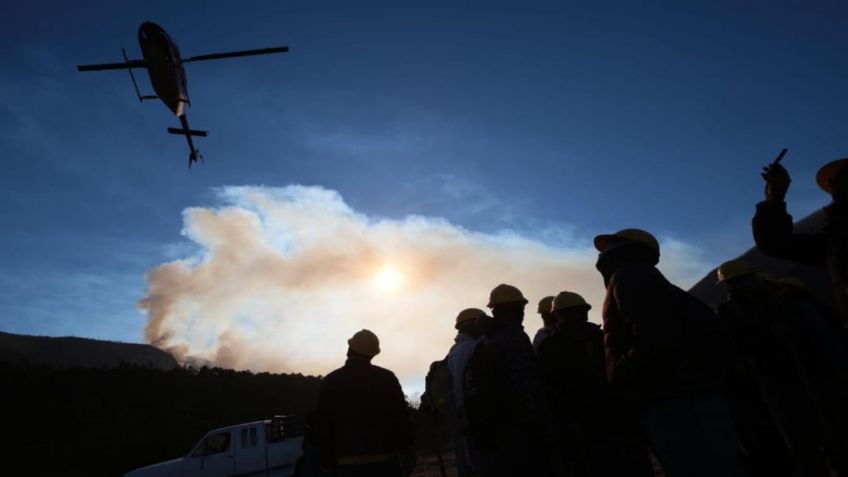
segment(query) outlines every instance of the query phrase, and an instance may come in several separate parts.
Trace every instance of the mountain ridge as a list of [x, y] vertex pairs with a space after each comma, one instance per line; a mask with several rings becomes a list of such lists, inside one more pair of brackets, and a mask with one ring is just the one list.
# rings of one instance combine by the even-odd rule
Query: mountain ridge
[[148, 344], [129, 343], [71, 336], [57, 337], [16, 334], [0, 331], [0, 361], [12, 363], [45, 364], [60, 368], [77, 367], [89, 368], [108, 367], [117, 367], [123, 364], [145, 366], [165, 370], [177, 368], [179, 364], [174, 357], [165, 351]]

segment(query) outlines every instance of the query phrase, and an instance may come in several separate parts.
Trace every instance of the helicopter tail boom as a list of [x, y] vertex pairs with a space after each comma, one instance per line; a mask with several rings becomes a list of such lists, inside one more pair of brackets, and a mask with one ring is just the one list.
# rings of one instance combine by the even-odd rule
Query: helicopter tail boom
[[207, 137], [208, 132], [206, 131], [190, 129], [187, 118], [185, 114], [179, 116], [182, 127], [180, 128], [173, 128], [169, 127], [167, 131], [172, 134], [181, 135], [185, 137], [190, 150], [190, 155], [188, 165], [189, 169], [191, 169], [191, 164], [203, 158], [193, 144], [192, 137]]

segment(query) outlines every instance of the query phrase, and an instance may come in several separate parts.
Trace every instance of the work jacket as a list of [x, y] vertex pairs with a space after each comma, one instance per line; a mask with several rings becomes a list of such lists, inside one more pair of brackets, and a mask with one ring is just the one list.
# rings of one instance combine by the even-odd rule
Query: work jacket
[[731, 387], [739, 388], [744, 387], [743, 381], [761, 379], [774, 379], [799, 381], [799, 377], [780, 331], [788, 326], [787, 313], [779, 307], [775, 301], [770, 301], [765, 297], [743, 299], [732, 298], [718, 306], [717, 315], [729, 330], [734, 344], [735, 360], [733, 372], [729, 377], [729, 383]]
[[494, 327], [480, 342], [468, 362], [463, 381], [466, 412], [473, 436], [481, 443], [494, 444], [505, 436], [524, 435], [531, 433], [540, 434], [547, 414], [547, 405], [541, 383], [536, 357], [529, 339], [520, 324], [504, 324]]
[[447, 366], [450, 373], [453, 402], [458, 418], [462, 416], [464, 407], [463, 380], [465, 369], [469, 359], [474, 351], [479, 342], [479, 339], [468, 333], [459, 332], [455, 338], [455, 343], [451, 348], [446, 358], [447, 362]]
[[774, 203], [765, 201], [758, 204], [752, 222], [753, 235], [758, 249], [769, 255], [800, 263], [826, 267], [830, 276], [837, 310], [844, 326], [848, 327], [848, 211], [834, 203], [824, 208], [825, 216], [825, 225], [823, 231], [819, 233], [798, 234], [793, 232], [793, 221], [791, 215], [787, 213], [785, 202]]
[[719, 386], [729, 362], [729, 343], [726, 330], [709, 307], [671, 283], [651, 264], [631, 262], [620, 265], [610, 276], [602, 312], [607, 377], [614, 390], [638, 399], [646, 399], [685, 395], [714, 389]]
[[558, 330], [542, 343], [538, 355], [543, 380], [549, 393], [552, 411], [562, 423], [573, 419], [588, 424], [590, 428], [599, 423], [591, 422], [600, 418], [606, 399], [606, 380], [603, 341], [603, 333], [598, 325], [591, 323], [585, 323], [575, 330]]
[[555, 389], [558, 401], [564, 399], [567, 403], [566, 407], [579, 406], [593, 403], [606, 386], [606, 379], [604, 359], [603, 334], [599, 326], [592, 323], [585, 323], [577, 330], [566, 332], [558, 329], [541, 346], [539, 352], [539, 360], [545, 382]]
[[469, 438], [474, 448], [492, 457], [496, 471], [490, 475], [507, 476], [524, 475], [543, 476], [550, 475], [550, 457], [549, 452], [554, 431], [540, 377], [536, 357], [529, 339], [520, 323], [500, 323], [495, 319], [491, 328], [476, 347], [467, 364], [463, 382], [465, 402], [465, 412], [469, 427]]
[[554, 327], [544, 326], [538, 330], [534, 336], [532, 344], [534, 351], [538, 354], [540, 347], [545, 340], [551, 336], [554, 332]]
[[321, 383], [316, 411], [316, 433], [324, 462], [331, 465], [343, 458], [355, 456], [371, 456], [385, 454], [396, 454], [412, 445], [411, 425], [405, 399], [399, 382], [391, 371], [371, 364], [365, 359], [349, 358], [344, 366], [328, 374]]

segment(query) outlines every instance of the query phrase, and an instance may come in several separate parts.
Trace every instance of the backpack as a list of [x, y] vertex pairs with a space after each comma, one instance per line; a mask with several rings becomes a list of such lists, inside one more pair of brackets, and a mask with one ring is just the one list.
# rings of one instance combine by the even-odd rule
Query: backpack
[[446, 416], [455, 409], [453, 400], [452, 379], [447, 363], [447, 359], [432, 362], [425, 380], [425, 389], [434, 413], [441, 416]]

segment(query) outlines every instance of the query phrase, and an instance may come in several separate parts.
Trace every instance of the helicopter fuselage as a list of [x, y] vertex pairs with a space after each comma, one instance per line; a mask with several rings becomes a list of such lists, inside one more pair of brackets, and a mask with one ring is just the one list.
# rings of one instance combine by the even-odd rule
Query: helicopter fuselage
[[139, 27], [138, 36], [139, 42], [152, 86], [159, 99], [178, 117], [182, 116], [189, 101], [185, 71], [179, 49], [162, 27], [152, 22], [145, 22]]

